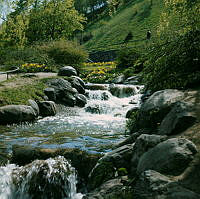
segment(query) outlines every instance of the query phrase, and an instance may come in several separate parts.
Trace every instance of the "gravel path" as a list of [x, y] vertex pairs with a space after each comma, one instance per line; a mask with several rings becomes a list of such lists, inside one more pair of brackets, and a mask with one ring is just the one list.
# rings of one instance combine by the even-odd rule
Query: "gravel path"
[[[40, 72], [38, 73], [32, 73], [30, 74], [34, 74], [36, 77], [41, 78], [53, 77], [57, 75], [57, 73], [55, 73], [47, 72], [49, 73], [45, 72]], [[7, 80], [7, 75], [5, 74], [0, 74], [0, 82]], [[24, 74], [11, 74], [10, 73], [9, 78], [12, 77], [26, 75]]]

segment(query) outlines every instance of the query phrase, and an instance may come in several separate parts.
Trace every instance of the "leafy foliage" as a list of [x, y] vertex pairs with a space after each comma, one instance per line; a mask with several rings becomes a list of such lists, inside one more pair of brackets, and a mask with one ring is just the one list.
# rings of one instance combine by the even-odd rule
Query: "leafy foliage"
[[[144, 78], [147, 84], [147, 89], [154, 91], [167, 88], [177, 88], [182, 89], [197, 85], [200, 80], [200, 18], [198, 17], [200, 14], [200, 5], [199, 1], [173, 0], [166, 0], [165, 3], [166, 7], [166, 11], [162, 14], [159, 28], [158, 33], [159, 36], [158, 41], [151, 49], [148, 56], [148, 61], [146, 64], [144, 74]], [[165, 19], [162, 17], [165, 16]]]
[[23, 46], [27, 44], [31, 44], [36, 41], [46, 41], [58, 39], [63, 38], [68, 39], [71, 37], [75, 30], [82, 30], [83, 28], [82, 22], [83, 23], [85, 22], [85, 18], [76, 11], [74, 7], [74, 0], [48, 0], [44, 1], [34, 0], [17, 0], [13, 12], [9, 14], [5, 22], [2, 27], [2, 33], [1, 35], [2, 39], [9, 41], [9, 45], [14, 45]]
[[140, 54], [137, 50], [133, 48], [129, 49], [128, 48], [124, 48], [122, 49], [121, 49], [118, 55], [117, 60], [117, 68], [125, 68], [123, 69], [128, 68], [134, 66], [134, 65], [138, 59], [141, 55]]
[[41, 44], [35, 47], [40, 51], [45, 54], [46, 54], [53, 59], [56, 64], [61, 65], [70, 65], [77, 66], [86, 61], [88, 55], [77, 43], [63, 40], [59, 40], [61, 41], [54, 41]]

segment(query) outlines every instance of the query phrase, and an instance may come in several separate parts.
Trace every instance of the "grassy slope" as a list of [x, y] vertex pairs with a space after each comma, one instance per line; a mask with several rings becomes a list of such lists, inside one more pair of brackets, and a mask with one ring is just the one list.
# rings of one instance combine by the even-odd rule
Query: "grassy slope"
[[[123, 42], [128, 33], [131, 31], [133, 35], [133, 40], [141, 40], [145, 38], [147, 30], [151, 29], [152, 36], [156, 34], [156, 31], [159, 20], [159, 17], [163, 7], [163, 0], [154, 0], [151, 8], [150, 1], [146, 0], [137, 0], [125, 6], [120, 8], [112, 17], [105, 17], [97, 22], [87, 27], [85, 31], [93, 33], [93, 38], [85, 44], [86, 49], [90, 50], [95, 49], [95, 50], [100, 49], [115, 49], [120, 47], [120, 45], [114, 45], [114, 44]], [[130, 46], [139, 45], [139, 46], [144, 44], [144, 42], [133, 42], [129, 43]]]

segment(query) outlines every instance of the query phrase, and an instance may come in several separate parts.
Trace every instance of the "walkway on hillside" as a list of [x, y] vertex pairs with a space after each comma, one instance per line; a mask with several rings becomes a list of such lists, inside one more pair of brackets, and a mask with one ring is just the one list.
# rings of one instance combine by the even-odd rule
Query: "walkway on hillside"
[[[37, 73], [29, 73], [27, 74], [32, 74], [39, 78], [42, 78], [53, 77], [57, 75], [57, 73], [45, 72], [41, 72]], [[7, 74], [0, 74], [0, 82], [7, 80]], [[13, 74], [9, 75], [9, 78], [12, 77], [26, 75], [21, 73], [19, 74]]]

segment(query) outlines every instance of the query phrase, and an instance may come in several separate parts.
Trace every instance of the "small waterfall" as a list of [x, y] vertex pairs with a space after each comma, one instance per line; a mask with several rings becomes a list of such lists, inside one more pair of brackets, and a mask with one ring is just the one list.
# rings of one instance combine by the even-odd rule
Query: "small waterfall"
[[85, 111], [88, 112], [95, 114], [101, 114], [108, 115], [116, 117], [117, 116], [121, 116], [125, 117], [125, 115], [129, 108], [134, 106], [136, 107], [140, 105], [140, 100], [141, 94], [139, 94], [143, 86], [123, 85], [111, 85], [108, 89], [110, 90], [88, 90], [87, 92], [88, 99], [89, 97], [88, 103], [86, 106]]
[[55, 158], [50, 158], [47, 160], [37, 160], [23, 167], [19, 167], [15, 165], [10, 164], [5, 167], [0, 167], [0, 199], [81, 199], [83, 194], [77, 194], [76, 187], [76, 182], [77, 184], [75, 170], [64, 157], [59, 156]]

